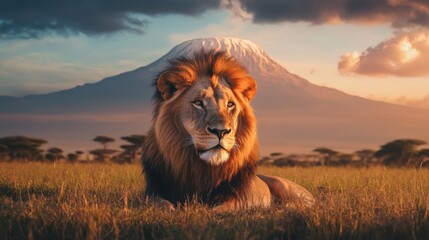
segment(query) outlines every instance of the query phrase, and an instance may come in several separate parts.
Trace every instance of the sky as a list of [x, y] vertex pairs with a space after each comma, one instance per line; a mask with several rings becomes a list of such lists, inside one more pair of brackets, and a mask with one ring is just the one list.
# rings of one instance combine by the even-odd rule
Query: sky
[[319, 85], [335, 88], [350, 94], [373, 99], [429, 108], [429, 1], [425, 0], [282, 0], [182, 0], [139, 1], [129, 0], [118, 1], [88, 0], [0, 0], [0, 82], [0, 95], [19, 96], [57, 91], [92, 82], [146, 65], [158, 59], [176, 45], [187, 40], [204, 37], [231, 37], [251, 40], [265, 50], [268, 55], [291, 72]]

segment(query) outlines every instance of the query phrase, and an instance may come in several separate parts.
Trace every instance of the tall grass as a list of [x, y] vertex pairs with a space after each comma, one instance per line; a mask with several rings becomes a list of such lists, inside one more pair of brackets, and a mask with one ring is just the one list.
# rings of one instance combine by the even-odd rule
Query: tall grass
[[89, 164], [85, 165], [25, 163], [0, 163], [0, 239], [141, 239], [150, 238], [209, 239], [222, 239], [226, 238], [245, 239], [275, 238], [290, 239], [429, 239], [429, 170], [372, 168], [366, 169], [342, 168], [291, 168], [263, 167], [259, 169], [260, 173], [282, 176], [297, 182], [311, 191], [317, 199], [317, 204], [310, 209], [297, 206], [276, 206], [268, 209], [258, 208], [229, 213], [215, 213], [202, 206], [195, 204], [173, 212], [159, 210], [146, 205], [141, 194], [144, 188], [144, 182], [139, 165], [107, 165]]

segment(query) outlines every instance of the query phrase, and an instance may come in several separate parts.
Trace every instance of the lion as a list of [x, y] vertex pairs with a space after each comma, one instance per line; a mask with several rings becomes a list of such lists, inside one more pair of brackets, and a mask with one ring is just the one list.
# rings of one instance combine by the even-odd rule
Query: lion
[[169, 61], [169, 66], [159, 74], [155, 81], [154, 110], [151, 128], [148, 133], [142, 157], [143, 171], [146, 182], [145, 197], [156, 206], [171, 209], [195, 201], [219, 210], [234, 210], [261, 206], [266, 207], [279, 202], [300, 202], [307, 205], [313, 203], [313, 197], [306, 189], [291, 181], [279, 177], [264, 175], [257, 175], [257, 162], [259, 155], [255, 117], [250, 103], [256, 94], [257, 84], [245, 68], [235, 59], [222, 51], [210, 51], [206, 52], [202, 50], [191, 57], [180, 57]]

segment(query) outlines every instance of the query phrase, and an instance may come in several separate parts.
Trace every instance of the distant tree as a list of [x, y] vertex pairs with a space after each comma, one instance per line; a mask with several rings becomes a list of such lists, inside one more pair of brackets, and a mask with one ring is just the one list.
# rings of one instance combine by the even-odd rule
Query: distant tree
[[429, 159], [429, 149], [427, 148], [423, 149], [421, 149], [418, 153], [418, 155], [424, 157], [428, 157]]
[[94, 156], [94, 160], [98, 162], [105, 162], [106, 159], [110, 159], [113, 154], [117, 152], [117, 150], [109, 149], [95, 149], [90, 151], [90, 154]]
[[129, 144], [120, 146], [123, 150], [119, 158], [122, 159], [119, 161], [129, 163], [136, 162], [140, 159], [143, 146], [146, 139], [146, 136], [142, 135], [132, 135], [128, 136], [125, 136], [120, 138], [128, 142]]
[[339, 166], [345, 166], [351, 164], [355, 156], [354, 154], [338, 154], [338, 161], [337, 161], [333, 163], [331, 161], [331, 164]]
[[75, 162], [79, 161], [80, 157], [83, 153], [82, 151], [74, 151], [76, 152], [67, 154], [67, 162], [72, 163], [77, 163]]
[[73, 163], [77, 162], [78, 158], [77, 154], [73, 153], [69, 153], [68, 155], [67, 153], [67, 162], [69, 163]]
[[275, 157], [283, 155], [283, 153], [279, 152], [273, 152], [269, 155], [272, 157]]
[[48, 149], [46, 154], [45, 157], [46, 160], [53, 162], [57, 161], [61, 159], [64, 159], [63, 152], [63, 150], [59, 148], [55, 147], [53, 147]]
[[339, 152], [336, 151], [328, 148], [322, 147], [318, 148], [317, 148], [313, 150], [313, 152], [317, 152], [321, 154], [332, 155], [337, 155]]
[[366, 166], [372, 162], [373, 162], [374, 156], [375, 151], [370, 149], [363, 149], [355, 152], [355, 153], [359, 158], [361, 163], [365, 166]]
[[134, 146], [132, 145], [121, 145], [120, 148], [123, 149], [122, 153], [118, 156], [117, 163], [131, 163], [135, 161], [135, 155]]
[[132, 144], [133, 145], [137, 146], [142, 147], [146, 139], [146, 136], [144, 135], [137, 135], [133, 134], [133, 135], [121, 137], [121, 139], [122, 139]]
[[328, 165], [332, 165], [333, 159], [335, 157], [339, 155], [339, 152], [336, 151], [325, 147], [321, 147], [314, 149], [313, 152], [317, 152], [322, 155], [322, 160], [321, 162], [322, 166]]
[[423, 149], [421, 149], [418, 153], [418, 155], [417, 153], [419, 159], [418, 166], [421, 167], [425, 166], [429, 166], [429, 149], [427, 148]]
[[40, 149], [40, 146], [47, 143], [47, 141], [42, 139], [28, 137], [22, 136], [9, 136], [7, 137], [0, 138], [0, 145], [2, 146], [2, 150], [3, 154], [7, 154], [8, 158], [12, 161], [19, 160], [29, 161], [42, 160], [42, 152], [44, 152]]
[[[101, 161], [105, 162], [107, 159], [105, 158], [109, 156], [108, 151], [108, 143], [114, 142], [115, 140], [116, 139], [105, 136], [97, 136], [97, 137], [93, 139], [93, 141], [98, 142], [103, 145], [103, 149], [100, 149], [104, 152], [100, 155], [101, 157]], [[96, 151], [95, 149], [94, 151]]]
[[422, 145], [426, 144], [426, 142], [421, 140], [411, 139], [399, 139], [386, 143], [385, 145], [381, 146], [380, 150], [376, 151], [373, 155], [377, 158], [384, 164], [390, 166], [398, 166], [411, 165], [415, 159], [418, 153], [418, 147]]
[[104, 136], [98, 136], [94, 138], [93, 141], [98, 142], [103, 145], [103, 149], [107, 149], [107, 144], [111, 142], [114, 142], [115, 140], [115, 139], [110, 137]]
[[104, 150], [102, 149], [94, 149], [96, 150], [91, 150], [89, 153], [94, 157], [94, 161], [101, 162], [105, 161], [104, 160], [103, 153], [104, 155]]

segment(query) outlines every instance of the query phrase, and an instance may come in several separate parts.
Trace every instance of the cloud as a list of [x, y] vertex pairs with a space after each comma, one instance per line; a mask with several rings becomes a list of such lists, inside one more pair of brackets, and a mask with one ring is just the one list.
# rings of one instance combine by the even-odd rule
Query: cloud
[[334, 23], [343, 22], [368, 24], [391, 23], [392, 27], [399, 28], [417, 26], [429, 26], [429, 1], [425, 0], [322, 0], [302, 0], [298, 1], [294, 0], [239, 0], [244, 11], [253, 15], [253, 22], [260, 23], [295, 22], [302, 21], [310, 22], [316, 24]]
[[404, 97], [400, 98], [397, 100], [398, 102], [408, 106], [416, 107], [420, 108], [424, 108], [429, 109], [429, 95], [426, 95], [425, 97], [417, 99], [412, 99]]
[[89, 67], [90, 66], [83, 66], [79, 63], [67, 62], [61, 62], [56, 57], [49, 54], [26, 54], [28, 55], [14, 57], [3, 60], [0, 60], [0, 79], [5, 80], [0, 82], [0, 95], [5, 95], [3, 94], [18, 96], [26, 95], [36, 93], [42, 93], [51, 92], [60, 89], [70, 88], [79, 84], [83, 84], [87, 82], [93, 82], [107, 76], [115, 74], [119, 71], [111, 66], [107, 67], [102, 65]]
[[407, 106], [421, 108], [429, 109], [429, 95], [427, 95], [420, 98], [415, 98], [404, 96], [403, 96], [396, 98], [381, 97], [371, 96], [367, 97], [374, 100], [392, 103]]
[[29, 38], [40, 38], [50, 34], [57, 34], [67, 36], [82, 33], [88, 35], [101, 35], [125, 31], [139, 34], [143, 33], [145, 27], [149, 22], [141, 17], [142, 15], [153, 16], [165, 14], [180, 14], [194, 16], [201, 14], [210, 9], [216, 9], [220, 7], [220, 0], [186, 0], [182, 1], [172, 0], [142, 0], [138, 1], [132, 0], [113, 1], [97, 0], [76, 0], [72, 1], [64, 0], [40, 0], [36, 1], [32, 0], [0, 0], [0, 39]]
[[355, 52], [343, 54], [338, 63], [338, 69], [341, 74], [345, 75], [356, 74], [372, 76], [384, 77], [389, 75], [403, 77], [414, 77], [429, 76], [429, 70], [428, 66], [429, 60], [429, 31], [416, 31], [412, 32], [404, 32], [398, 33], [392, 38], [382, 42], [375, 47], [371, 47], [362, 53]]
[[244, 10], [240, 2], [240, 0], [220, 0], [221, 6], [222, 7], [228, 9], [232, 12], [234, 16], [241, 18], [243, 20], [249, 20], [253, 19], [253, 15], [250, 13]]
[[304, 21], [319, 24], [344, 22], [370, 24], [390, 23], [393, 27], [398, 28], [429, 25], [429, 2], [425, 0], [304, 0], [297, 1], [293, 0], [189, 0], [138, 0], [109, 1], [101, 0], [76, 0], [72, 1], [64, 0], [0, 0], [0, 39], [31, 38], [41, 38], [47, 35], [56, 34], [67, 36], [81, 34], [92, 35], [103, 35], [125, 31], [139, 34], [143, 33], [146, 26], [149, 22], [146, 16], [155, 16], [167, 14], [179, 14], [191, 16], [197, 16], [209, 10], [216, 9], [227, 9], [235, 15], [244, 20], [252, 20], [256, 23], [271, 23]]

